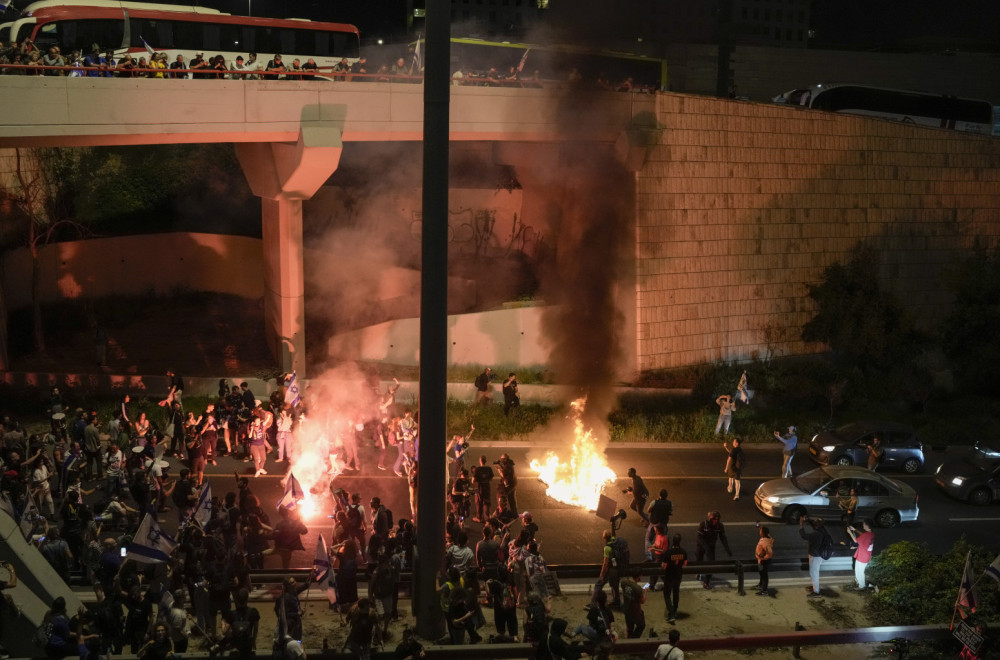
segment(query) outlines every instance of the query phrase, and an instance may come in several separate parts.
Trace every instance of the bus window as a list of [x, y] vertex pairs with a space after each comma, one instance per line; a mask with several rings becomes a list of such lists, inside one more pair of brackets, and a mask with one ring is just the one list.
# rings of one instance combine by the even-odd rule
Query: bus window
[[144, 19], [130, 18], [130, 47], [144, 48], [143, 39], [156, 51], [174, 48], [172, 22], [153, 19]]
[[47, 52], [50, 47], [54, 45], [61, 45], [60, 40], [60, 36], [57, 28], [57, 24], [51, 23], [42, 26], [35, 34], [35, 45], [43, 52]]
[[277, 31], [280, 42], [280, 46], [276, 53], [300, 54], [296, 49], [296, 41], [295, 37], [297, 31], [291, 29], [283, 28]]
[[202, 24], [183, 21], [176, 21], [174, 25], [174, 36], [175, 42], [174, 47], [181, 50], [192, 51], [196, 53], [205, 51], [204, 44], [204, 32]]
[[123, 47], [124, 35], [124, 22], [120, 20], [90, 19], [73, 20], [56, 23], [61, 46], [65, 51], [79, 50], [83, 53], [90, 53], [92, 44], [97, 43], [101, 49], [117, 49]]
[[220, 41], [220, 26], [215, 24], [203, 24], [203, 47], [205, 52], [209, 53], [213, 53], [217, 52], [221, 49], [228, 50], [228, 47], [221, 46]]
[[275, 54], [282, 53], [282, 47], [278, 28], [261, 27], [257, 27], [255, 31], [254, 48], [254, 52], [262, 53]]
[[291, 54], [308, 56], [317, 52], [317, 42], [316, 38], [317, 32], [310, 30], [291, 30], [294, 41], [292, 48], [289, 52]]
[[221, 51], [240, 51], [244, 50], [242, 39], [244, 34], [241, 26], [230, 24], [219, 24], [220, 34], [219, 38]]

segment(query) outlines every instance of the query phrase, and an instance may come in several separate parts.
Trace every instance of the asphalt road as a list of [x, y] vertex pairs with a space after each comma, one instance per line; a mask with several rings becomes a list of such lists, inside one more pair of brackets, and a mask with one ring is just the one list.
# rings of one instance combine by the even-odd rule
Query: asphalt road
[[[669, 531], [681, 533], [692, 557], [697, 526], [709, 510], [720, 510], [734, 556], [750, 558], [756, 543], [758, 522], [769, 526], [775, 539], [775, 557], [804, 557], [806, 543], [799, 537], [797, 526], [765, 518], [753, 504], [753, 492], [760, 483], [778, 476], [781, 458], [780, 446], [745, 446], [748, 458], [739, 502], [726, 493], [725, 456], [721, 443], [717, 445], [676, 445], [653, 448], [611, 447], [606, 452], [610, 466], [621, 479], [604, 491], [627, 510], [630, 497], [620, 491], [630, 483], [625, 476], [627, 469], [635, 466], [655, 498], [660, 488], [667, 488], [675, 509]], [[518, 476], [517, 500], [520, 511], [529, 510], [540, 528], [541, 552], [549, 563], [599, 563], [602, 551], [601, 532], [609, 526], [606, 520], [598, 519], [594, 513], [555, 501], [544, 494], [545, 488], [528, 468], [528, 448], [473, 443], [468, 458], [485, 455], [491, 464], [505, 450], [516, 463]], [[927, 470], [914, 476], [890, 475], [911, 485], [919, 494], [920, 521], [876, 531], [876, 550], [900, 539], [927, 543], [932, 551], [943, 552], [964, 533], [972, 543], [1000, 547], [1000, 506], [976, 507], [952, 500], [937, 489], [932, 474], [944, 454], [931, 452], [927, 458]], [[335, 484], [350, 492], [359, 492], [366, 507], [372, 496], [379, 495], [397, 519], [411, 517], [406, 482], [391, 472], [376, 470], [374, 456], [363, 454], [363, 471], [337, 477]], [[221, 497], [235, 488], [233, 469], [251, 476], [251, 488], [265, 507], [273, 510], [283, 491], [280, 482], [288, 463], [275, 463], [275, 453], [268, 455], [268, 474], [253, 479], [251, 464], [221, 456], [218, 466], [208, 466], [214, 495]], [[333, 521], [327, 518], [331, 506], [324, 492], [320, 494], [321, 510], [305, 521], [311, 532], [302, 540], [307, 550], [293, 555], [293, 566], [310, 567], [318, 533], [330, 536]], [[634, 560], [641, 559], [643, 528], [634, 512], [630, 512], [619, 533], [629, 540]], [[802, 442], [792, 467], [796, 474], [813, 468]], [[480, 539], [481, 526], [469, 520], [471, 545]], [[168, 528], [176, 524], [176, 513], [163, 514]], [[833, 523], [834, 538], [848, 539], [839, 525]], [[277, 566], [276, 558], [271, 557], [267, 566]], [[727, 556], [720, 546], [718, 559]], [[535, 446], [533, 456], [543, 451]]]

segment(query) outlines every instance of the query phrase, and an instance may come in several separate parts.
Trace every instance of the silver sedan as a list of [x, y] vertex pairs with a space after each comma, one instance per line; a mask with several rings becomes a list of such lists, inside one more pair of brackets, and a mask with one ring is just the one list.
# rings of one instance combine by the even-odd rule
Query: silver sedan
[[843, 512], [842, 504], [854, 489], [858, 500], [855, 519], [871, 518], [880, 527], [891, 527], [903, 522], [917, 521], [919, 515], [918, 496], [910, 486], [864, 468], [848, 466], [826, 466], [786, 479], [775, 479], [762, 483], [755, 493], [754, 500], [759, 510], [767, 516], [782, 519], [790, 523], [805, 515], [827, 519], [837, 519]]

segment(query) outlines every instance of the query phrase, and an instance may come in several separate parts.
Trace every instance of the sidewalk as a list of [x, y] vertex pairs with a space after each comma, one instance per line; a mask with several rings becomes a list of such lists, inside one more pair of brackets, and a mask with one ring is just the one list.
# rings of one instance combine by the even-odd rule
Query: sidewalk
[[[810, 631], [863, 627], [870, 625], [863, 615], [864, 595], [845, 588], [854, 581], [848, 576], [824, 576], [822, 587], [823, 599], [806, 598], [807, 578], [773, 578], [770, 585], [775, 592], [773, 597], [755, 596], [750, 582], [745, 597], [738, 594], [735, 578], [722, 580], [718, 575], [713, 581], [711, 590], [704, 590], [696, 579], [686, 578], [681, 590], [679, 612], [676, 624], [670, 625], [664, 619], [665, 608], [662, 591], [647, 592], [645, 605], [646, 629], [642, 637], [647, 640], [654, 634], [664, 640], [668, 631], [676, 626], [683, 638], [715, 638], [743, 634], [790, 633], [799, 625]], [[322, 649], [325, 640], [331, 650], [340, 650], [349, 629], [341, 623], [341, 616], [330, 610], [324, 595], [312, 588], [303, 603], [303, 642], [307, 649]], [[568, 620], [570, 629], [586, 621], [585, 607], [590, 600], [590, 581], [574, 580], [561, 584], [563, 595], [552, 598], [552, 616]], [[275, 625], [273, 599], [267, 590], [255, 590], [253, 600], [261, 615], [261, 628], [258, 640], [258, 649], [269, 648]], [[815, 660], [868, 657], [875, 645], [858, 644], [849, 646], [809, 647], [803, 656]], [[403, 618], [389, 625], [391, 637], [385, 650], [393, 650], [405, 626], [415, 626], [408, 599], [400, 599], [399, 608]], [[746, 652], [714, 651], [688, 655], [692, 657], [744, 657]], [[487, 642], [494, 632], [492, 610], [486, 609], [484, 613], [487, 623], [479, 632]], [[621, 638], [625, 638], [624, 617], [617, 611], [613, 627]], [[425, 646], [432, 646], [432, 642], [422, 640]]]

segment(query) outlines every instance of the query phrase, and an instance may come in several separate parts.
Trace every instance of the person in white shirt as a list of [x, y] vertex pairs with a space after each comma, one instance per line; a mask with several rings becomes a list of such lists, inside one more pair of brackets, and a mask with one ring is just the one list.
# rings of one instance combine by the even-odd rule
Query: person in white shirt
[[671, 629], [668, 634], [669, 643], [663, 644], [658, 647], [654, 656], [654, 660], [684, 660], [685, 655], [678, 645], [680, 634], [677, 629]]

